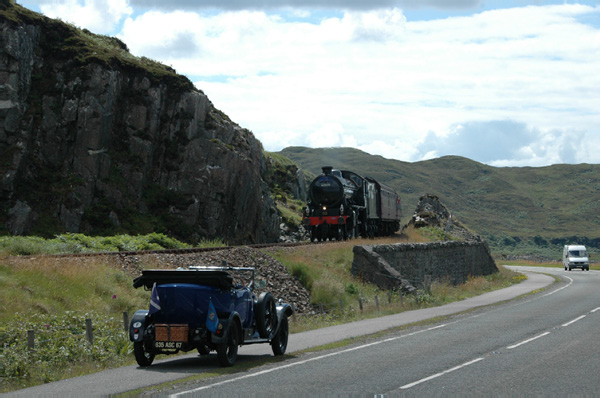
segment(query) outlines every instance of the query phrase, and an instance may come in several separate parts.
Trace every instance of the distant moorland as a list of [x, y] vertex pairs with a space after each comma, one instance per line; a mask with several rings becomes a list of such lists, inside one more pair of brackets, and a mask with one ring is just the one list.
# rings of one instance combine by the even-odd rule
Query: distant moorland
[[388, 159], [351, 148], [320, 148], [290, 147], [278, 152], [296, 163], [303, 169], [314, 174], [320, 174], [322, 166], [328, 165], [341, 169], [351, 170], [365, 176], [370, 176], [396, 189], [401, 196], [403, 205], [403, 223], [408, 222], [420, 196], [427, 193], [436, 195], [460, 221], [473, 231], [485, 238], [496, 255], [536, 256], [559, 260], [562, 245], [573, 242], [583, 243], [596, 253], [600, 247], [600, 165], [592, 164], [567, 165], [563, 164], [541, 167], [493, 167], [460, 157], [452, 156], [412, 163]]

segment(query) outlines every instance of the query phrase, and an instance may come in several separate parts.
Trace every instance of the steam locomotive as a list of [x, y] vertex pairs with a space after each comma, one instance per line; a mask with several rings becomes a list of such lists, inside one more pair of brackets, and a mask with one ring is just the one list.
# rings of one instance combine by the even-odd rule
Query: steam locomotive
[[334, 169], [328, 166], [322, 168], [322, 174], [315, 178], [309, 186], [307, 207], [304, 209], [303, 224], [309, 231], [311, 241], [323, 241], [328, 239], [344, 240], [358, 236], [369, 237], [392, 235], [399, 229], [401, 214], [401, 201], [395, 190], [369, 177], [363, 177], [351, 171]]

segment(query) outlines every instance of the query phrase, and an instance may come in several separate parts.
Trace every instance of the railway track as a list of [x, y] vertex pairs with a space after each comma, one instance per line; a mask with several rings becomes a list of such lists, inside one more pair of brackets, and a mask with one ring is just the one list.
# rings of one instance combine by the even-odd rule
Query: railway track
[[244, 247], [256, 249], [259, 249], [271, 247], [293, 247], [314, 244], [309, 242], [287, 242], [283, 243], [270, 243], [246, 245], [214, 247], [196, 248], [172, 249], [149, 250], [133, 251], [114, 251], [100, 252], [78, 253], [49, 254], [48, 257], [60, 258], [79, 257], [119, 256], [121, 257], [132, 256], [162, 254], [184, 254], [201, 253], [217, 251], [226, 251]]

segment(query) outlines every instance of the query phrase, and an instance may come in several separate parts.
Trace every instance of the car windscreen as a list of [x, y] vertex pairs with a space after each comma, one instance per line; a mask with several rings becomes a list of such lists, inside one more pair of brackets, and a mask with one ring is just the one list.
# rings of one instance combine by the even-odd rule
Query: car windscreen
[[587, 257], [587, 251], [585, 250], [571, 250], [567, 253], [569, 253], [569, 257]]

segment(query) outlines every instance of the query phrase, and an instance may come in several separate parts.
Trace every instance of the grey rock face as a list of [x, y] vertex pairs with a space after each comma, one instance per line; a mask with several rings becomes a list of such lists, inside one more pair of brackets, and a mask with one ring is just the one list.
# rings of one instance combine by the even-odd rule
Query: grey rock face
[[21, 235], [31, 224], [33, 222], [32, 217], [32, 209], [28, 206], [26, 202], [22, 202], [17, 200], [14, 206], [8, 212], [9, 219], [8, 224], [10, 230], [13, 235]]
[[[139, 67], [108, 65], [98, 62], [76, 62], [70, 55], [48, 51], [50, 32], [43, 24], [21, 25], [0, 21], [0, 222], [11, 234], [27, 234], [40, 228], [35, 220], [45, 220], [45, 225], [54, 225], [58, 232], [106, 233], [111, 231], [145, 233], [155, 230], [191, 240], [220, 238], [229, 243], [255, 243], [277, 241], [279, 233], [279, 217], [262, 176], [265, 168], [261, 144], [250, 131], [239, 126], [214, 107], [207, 97], [182, 77], [156, 75]], [[187, 84], [172, 84], [173, 79], [185, 80]]]

